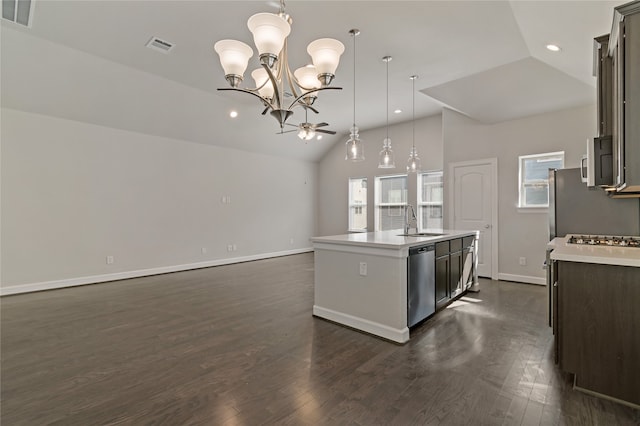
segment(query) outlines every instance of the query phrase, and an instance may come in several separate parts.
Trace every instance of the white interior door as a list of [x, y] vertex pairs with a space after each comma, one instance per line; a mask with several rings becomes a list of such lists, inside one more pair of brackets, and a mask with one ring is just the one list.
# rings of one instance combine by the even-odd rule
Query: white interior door
[[452, 178], [450, 201], [452, 205], [449, 217], [453, 228], [460, 230], [478, 230], [480, 235], [478, 249], [478, 275], [491, 278], [497, 279], [497, 159], [490, 159], [472, 162], [456, 163], [450, 163], [450, 179]]

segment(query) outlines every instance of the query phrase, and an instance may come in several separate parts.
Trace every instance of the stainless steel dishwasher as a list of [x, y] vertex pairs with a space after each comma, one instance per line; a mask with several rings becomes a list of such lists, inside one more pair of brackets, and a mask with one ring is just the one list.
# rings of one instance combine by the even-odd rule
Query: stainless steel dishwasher
[[408, 267], [408, 272], [407, 319], [408, 327], [415, 325], [435, 312], [435, 245], [409, 248]]

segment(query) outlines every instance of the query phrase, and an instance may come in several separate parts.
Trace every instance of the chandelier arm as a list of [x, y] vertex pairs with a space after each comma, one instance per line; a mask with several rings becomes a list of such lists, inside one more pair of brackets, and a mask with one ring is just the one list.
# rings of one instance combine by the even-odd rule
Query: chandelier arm
[[303, 107], [305, 110], [309, 109], [314, 112], [314, 113], [319, 114], [319, 111], [313, 107], [304, 103], [298, 103], [298, 105]]
[[299, 104], [305, 108], [310, 107], [303, 102], [300, 102], [301, 99], [311, 93], [317, 92], [325, 90], [342, 90], [342, 88], [340, 87], [320, 87], [322, 88], [317, 88], [304, 93], [296, 98], [291, 104], [290, 104], [288, 109], [290, 109], [297, 105], [294, 104]]
[[[282, 51], [281, 54], [286, 62], [284, 68], [285, 68], [284, 72], [286, 76], [288, 84], [293, 96], [297, 99], [301, 97], [306, 94], [300, 95], [296, 89], [298, 87], [304, 89], [298, 82], [294, 75], [292, 73], [289, 67], [288, 61], [287, 48], [287, 42], [285, 39], [285, 46]], [[284, 79], [283, 81], [283, 91], [284, 89]]]
[[[262, 64], [263, 68], [265, 69], [272, 84], [274, 89], [274, 99], [273, 97], [274, 102], [270, 103], [272, 109], [281, 109], [281, 105], [282, 105], [278, 88], [277, 82], [277, 78], [273, 74], [270, 68], [266, 64]], [[258, 97], [264, 99], [262, 96], [258, 95]]]
[[247, 89], [237, 88], [219, 88], [216, 90], [221, 91], [236, 91], [250, 94], [257, 97], [263, 102], [266, 107], [268, 107], [273, 110], [274, 109], [274, 105], [265, 98], [260, 95], [259, 94]]

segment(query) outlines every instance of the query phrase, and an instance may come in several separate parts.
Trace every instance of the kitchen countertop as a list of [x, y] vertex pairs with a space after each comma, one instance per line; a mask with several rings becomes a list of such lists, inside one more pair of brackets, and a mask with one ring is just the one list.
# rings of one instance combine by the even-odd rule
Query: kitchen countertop
[[467, 236], [478, 236], [478, 231], [470, 230], [423, 230], [420, 232], [429, 233], [439, 233], [443, 235], [431, 236], [423, 236], [415, 237], [398, 235], [403, 233], [402, 229], [395, 230], [363, 233], [354, 233], [310, 238], [313, 243], [323, 243], [366, 247], [392, 249], [401, 249], [430, 243], [434, 243]]
[[573, 244], [568, 244], [565, 237], [557, 237], [547, 244], [548, 249], [553, 249], [550, 256], [554, 260], [589, 263], [606, 264], [624, 266], [640, 267], [640, 248], [636, 247], [622, 247], [596, 246]]

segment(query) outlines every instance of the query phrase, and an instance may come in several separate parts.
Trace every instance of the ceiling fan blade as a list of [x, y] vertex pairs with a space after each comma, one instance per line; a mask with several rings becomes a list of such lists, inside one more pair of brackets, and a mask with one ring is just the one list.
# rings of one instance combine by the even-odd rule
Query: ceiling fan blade
[[284, 125], [295, 127], [299, 127], [300, 126], [296, 125], [285, 122]]
[[290, 130], [286, 131], [282, 131], [275, 133], [278, 134], [283, 134], [288, 133], [295, 132], [298, 130]]
[[336, 134], [336, 131], [327, 130], [319, 129], [314, 130], [319, 133], [324, 133], [334, 135]]
[[313, 111], [314, 113], [319, 114], [319, 111], [313, 107], [311, 106], [305, 106], [305, 110], [309, 109]]
[[271, 108], [268, 106], [262, 111], [261, 115], [265, 115], [268, 111]]
[[329, 124], [330, 123], [322, 122], [314, 125], [315, 128], [328, 126]]

